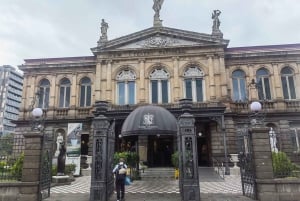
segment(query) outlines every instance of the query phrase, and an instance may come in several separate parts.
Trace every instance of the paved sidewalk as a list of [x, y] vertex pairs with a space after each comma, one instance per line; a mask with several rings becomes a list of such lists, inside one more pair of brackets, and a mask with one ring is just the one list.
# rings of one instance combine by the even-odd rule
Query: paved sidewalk
[[[166, 193], [162, 194], [154, 193], [126, 193], [125, 198], [127, 199], [124, 201], [180, 201], [180, 194], [176, 194], [172, 193], [168, 194]], [[201, 193], [201, 201], [253, 201], [252, 199], [244, 197], [245, 196], [234, 194], [205, 194]], [[45, 199], [45, 201], [89, 201], [89, 194], [87, 193], [78, 193], [74, 194], [69, 193], [65, 194], [52, 194], [50, 198]], [[110, 199], [109, 201], [116, 201], [116, 195], [113, 195]]]
[[[200, 179], [200, 193], [201, 201], [251, 201], [253, 200], [242, 196], [241, 181], [240, 176], [234, 175], [226, 176], [224, 181], [217, 176], [212, 175], [209, 169], [202, 168], [199, 175]], [[126, 201], [180, 201], [181, 199], [179, 191], [179, 187], [178, 180], [170, 179], [154, 179], [152, 180], [136, 180], [130, 185], [126, 187], [126, 196], [125, 194]], [[51, 197], [44, 200], [47, 201], [89, 201], [91, 176], [83, 176], [81, 177], [77, 177], [75, 181], [70, 185], [59, 186], [51, 188]], [[113, 194], [109, 201], [116, 201], [116, 194]]]

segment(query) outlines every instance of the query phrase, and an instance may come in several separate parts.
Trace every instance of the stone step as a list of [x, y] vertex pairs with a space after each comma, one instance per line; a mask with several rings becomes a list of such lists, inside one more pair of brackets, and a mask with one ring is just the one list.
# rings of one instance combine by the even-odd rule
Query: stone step
[[140, 175], [142, 179], [160, 178], [174, 178], [174, 174], [175, 170], [174, 168], [148, 168], [143, 171], [142, 170]]

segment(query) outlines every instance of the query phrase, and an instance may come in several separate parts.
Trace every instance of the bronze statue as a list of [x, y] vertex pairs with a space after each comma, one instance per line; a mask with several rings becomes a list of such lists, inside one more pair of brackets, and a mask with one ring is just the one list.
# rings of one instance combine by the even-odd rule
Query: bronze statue
[[57, 166], [57, 176], [61, 176], [64, 175], [65, 169], [65, 165], [66, 153], [66, 149], [65, 144], [63, 141], [60, 145], [59, 153], [58, 157]]

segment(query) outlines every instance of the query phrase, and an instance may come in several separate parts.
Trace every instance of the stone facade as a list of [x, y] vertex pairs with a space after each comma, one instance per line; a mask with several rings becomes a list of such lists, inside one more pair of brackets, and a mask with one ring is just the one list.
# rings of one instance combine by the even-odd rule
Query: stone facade
[[[83, 122], [83, 133], [92, 137], [92, 119], [93, 104], [98, 100], [108, 101], [110, 105], [110, 111], [108, 117], [116, 119], [116, 138], [118, 139], [123, 122], [130, 112], [140, 105], [151, 104], [160, 105], [170, 110], [176, 116], [180, 115], [176, 111], [179, 99], [187, 97], [185, 78], [195, 79], [200, 78], [202, 86], [201, 90], [202, 99], [197, 101], [194, 95], [193, 110], [196, 121], [196, 133], [204, 133], [202, 137], [198, 139], [198, 150], [206, 154], [208, 160], [205, 165], [211, 165], [212, 157], [224, 157], [224, 148], [223, 135], [221, 127], [225, 127], [227, 147], [228, 153], [236, 153], [235, 137], [237, 124], [241, 122], [248, 123], [249, 111], [248, 107], [250, 102], [259, 99], [258, 90], [250, 84], [253, 79], [257, 80], [258, 72], [262, 69], [269, 74], [263, 76], [265, 89], [267, 88], [265, 76], [268, 80], [271, 97], [262, 103], [266, 113], [265, 124], [275, 128], [279, 132], [289, 132], [284, 126], [300, 127], [300, 118], [298, 114], [300, 106], [300, 44], [228, 48], [229, 40], [211, 35], [175, 29], [161, 26], [162, 27], [153, 27], [115, 39], [107, 41], [92, 49], [94, 56], [37, 59], [26, 59], [24, 64], [18, 67], [24, 71], [24, 87], [20, 117], [18, 122], [20, 131], [27, 127], [30, 119], [30, 105], [36, 91], [40, 90], [41, 80], [49, 80], [48, 105], [44, 109], [46, 120], [46, 126], [55, 133], [63, 131], [67, 132], [67, 123]], [[282, 71], [287, 66], [291, 71], [296, 95], [288, 98], [283, 93]], [[89, 78], [91, 89], [90, 104], [81, 106], [82, 90], [82, 78]], [[163, 80], [161, 76], [166, 76], [167, 83], [164, 89], [158, 83], [158, 92], [166, 91], [157, 96], [157, 102], [153, 102], [153, 87], [152, 82], [154, 74]], [[61, 81], [65, 78], [69, 80], [70, 93], [67, 105], [60, 105], [61, 99]], [[244, 72], [243, 85], [236, 85], [243, 88], [237, 93], [234, 87], [235, 83], [233, 74], [237, 71]], [[147, 139], [141, 139], [143, 151], [143, 159], [147, 154]], [[134, 93], [128, 94], [130, 80], [134, 83]], [[124, 94], [119, 89], [117, 84], [124, 81]], [[130, 99], [120, 103], [121, 94]], [[190, 84], [194, 94], [198, 89], [196, 85]], [[121, 140], [116, 140], [116, 150], [120, 147]], [[220, 119], [221, 115], [225, 117], [224, 126]], [[245, 95], [239, 100], [235, 99], [237, 95]], [[122, 75], [122, 71], [133, 75]], [[167, 97], [167, 101], [162, 101], [163, 97]]]

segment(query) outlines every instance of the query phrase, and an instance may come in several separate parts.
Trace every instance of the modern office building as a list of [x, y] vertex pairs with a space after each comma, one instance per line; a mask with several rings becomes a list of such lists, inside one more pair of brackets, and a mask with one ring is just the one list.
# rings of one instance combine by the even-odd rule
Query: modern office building
[[11, 66], [7, 65], [3, 65], [5, 66], [0, 66], [0, 104], [1, 108], [0, 115], [0, 136], [15, 132], [16, 124], [11, 122], [18, 120], [19, 110], [22, 98], [23, 82], [23, 77], [22, 73]]
[[[214, 11], [213, 27], [211, 33], [207, 34], [165, 27], [159, 19], [159, 15], [154, 16], [154, 25], [149, 28], [114, 39], [110, 40], [107, 23], [102, 19], [100, 40], [91, 49], [93, 56], [25, 59], [25, 63], [19, 66], [24, 73], [24, 90], [22, 98], [21, 112], [18, 123], [20, 131], [29, 125], [31, 114], [30, 104], [39, 90], [37, 106], [44, 109], [46, 130], [55, 134], [62, 133], [65, 139], [69, 123], [82, 123], [82, 137], [82, 154], [87, 154], [90, 149], [93, 130], [92, 124], [95, 101], [102, 100], [109, 102], [109, 109], [105, 115], [115, 120], [116, 150], [130, 149], [135, 146], [139, 151], [140, 159], [148, 162], [149, 166], [170, 166], [170, 154], [161, 154], [168, 152], [173, 153], [177, 148], [177, 137], [159, 133], [152, 135], [139, 135], [127, 137], [120, 136], [123, 123], [129, 114], [135, 109], [143, 105], [158, 105], [167, 109], [176, 117], [182, 113], [178, 103], [180, 99], [187, 98], [191, 99], [193, 103], [191, 112], [195, 117], [199, 165], [208, 166], [212, 165], [213, 158], [224, 158], [224, 153], [237, 153], [236, 139], [238, 134], [237, 130], [249, 124], [249, 106], [251, 102], [258, 101], [263, 105], [264, 123], [271, 131], [283, 134], [292, 132], [294, 137], [284, 140], [292, 145], [291, 154], [299, 150], [300, 123], [300, 44], [291, 44], [243, 47], [228, 47], [230, 41], [224, 38], [219, 26], [219, 11]], [[278, 143], [283, 142], [278, 138]]]

